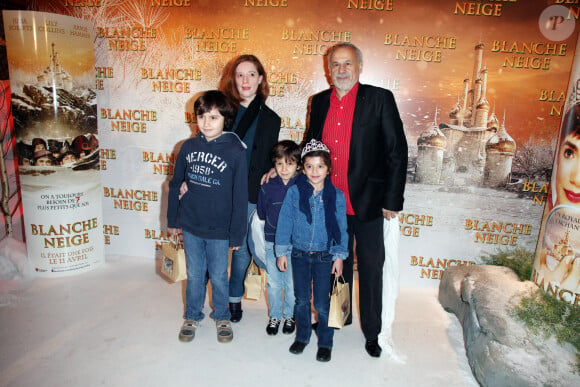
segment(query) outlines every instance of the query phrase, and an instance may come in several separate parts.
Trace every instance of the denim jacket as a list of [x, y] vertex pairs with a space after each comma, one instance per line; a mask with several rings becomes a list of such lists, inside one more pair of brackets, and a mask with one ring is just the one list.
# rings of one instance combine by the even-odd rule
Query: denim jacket
[[[324, 204], [322, 200], [322, 191], [316, 192], [309, 199], [312, 215], [312, 223], [308, 224], [305, 214], [299, 210], [299, 191], [295, 184], [288, 191], [284, 199], [279, 215], [275, 239], [276, 243], [275, 252], [277, 257], [285, 256], [289, 257], [293, 247], [305, 251], [328, 251], [328, 235], [326, 230]], [[336, 203], [336, 217], [341, 236], [339, 245], [333, 241], [329, 251], [334, 260], [338, 258], [345, 260], [348, 256], [348, 242], [345, 195], [337, 188]]]

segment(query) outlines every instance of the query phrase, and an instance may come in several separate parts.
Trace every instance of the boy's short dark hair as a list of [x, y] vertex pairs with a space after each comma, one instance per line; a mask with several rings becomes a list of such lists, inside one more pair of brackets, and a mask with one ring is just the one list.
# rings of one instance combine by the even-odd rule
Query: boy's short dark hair
[[301, 150], [299, 145], [295, 142], [291, 140], [282, 140], [277, 143], [271, 150], [271, 159], [274, 164], [278, 158], [283, 158], [286, 160], [292, 160], [299, 164], [301, 159]]
[[224, 128], [230, 128], [236, 113], [236, 107], [226, 95], [226, 94], [218, 90], [210, 90], [203, 93], [194, 103], [194, 115], [199, 116], [211, 111], [215, 107], [224, 118]]

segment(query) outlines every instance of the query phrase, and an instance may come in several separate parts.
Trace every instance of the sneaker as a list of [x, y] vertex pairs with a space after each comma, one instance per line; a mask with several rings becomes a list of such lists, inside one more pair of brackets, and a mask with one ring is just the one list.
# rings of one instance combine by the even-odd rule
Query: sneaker
[[183, 342], [190, 342], [194, 339], [196, 330], [199, 326], [199, 322], [195, 320], [185, 320], [180, 330], [179, 336], [179, 340]]
[[233, 331], [231, 326], [231, 322], [227, 320], [220, 320], [216, 322], [217, 334], [217, 338], [219, 342], [223, 343], [227, 343], [232, 341], [233, 339]]
[[284, 330], [282, 330], [284, 334], [290, 334], [294, 332], [295, 330], [295, 322], [294, 318], [287, 318], [284, 320], [283, 329]]
[[268, 335], [276, 335], [278, 332], [281, 321], [279, 319], [275, 318], [271, 318], [270, 317], [269, 322], [266, 328], [266, 331]]

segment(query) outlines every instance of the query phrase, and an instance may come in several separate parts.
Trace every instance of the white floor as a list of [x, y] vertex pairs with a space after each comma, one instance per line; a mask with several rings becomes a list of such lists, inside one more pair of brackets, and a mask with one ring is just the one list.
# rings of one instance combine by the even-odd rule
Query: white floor
[[242, 321], [234, 325], [234, 342], [227, 344], [217, 343], [214, 322], [206, 317], [192, 343], [180, 343], [177, 338], [183, 307], [182, 284], [169, 284], [160, 277], [153, 262], [142, 258], [108, 257], [107, 263], [91, 272], [66, 278], [0, 281], [0, 386], [265, 386], [477, 386], [469, 368], [463, 347], [462, 330], [455, 316], [444, 311], [438, 302], [436, 289], [402, 289], [397, 302], [393, 339], [398, 353], [405, 357], [405, 364], [400, 364], [384, 357], [372, 359], [366, 353], [356, 311], [354, 324], [335, 332], [332, 360], [327, 364], [315, 361], [316, 346], [314, 338], [303, 354], [297, 356], [287, 352], [294, 336], [280, 333], [274, 337], [266, 336], [267, 310], [264, 298], [258, 301], [243, 300], [244, 316]]

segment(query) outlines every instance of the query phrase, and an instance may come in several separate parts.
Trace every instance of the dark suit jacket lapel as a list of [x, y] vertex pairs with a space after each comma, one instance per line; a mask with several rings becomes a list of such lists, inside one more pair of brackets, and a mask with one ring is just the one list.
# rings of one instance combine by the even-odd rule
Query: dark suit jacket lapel
[[[359, 83], [359, 87], [356, 99], [354, 112], [353, 117], [351, 136], [350, 147], [350, 155], [357, 151], [357, 147], [361, 142], [360, 132], [357, 132], [357, 127], [358, 129], [360, 123], [363, 119], [363, 115], [368, 113], [366, 107], [366, 89], [365, 85]], [[349, 160], [353, 160], [353, 156], [349, 156]]]

